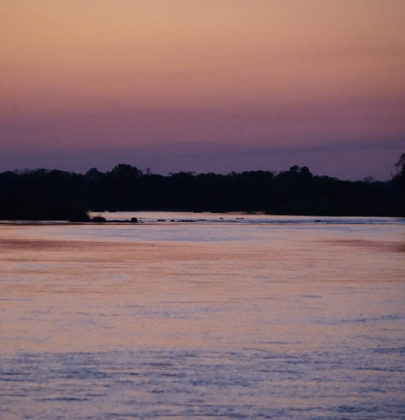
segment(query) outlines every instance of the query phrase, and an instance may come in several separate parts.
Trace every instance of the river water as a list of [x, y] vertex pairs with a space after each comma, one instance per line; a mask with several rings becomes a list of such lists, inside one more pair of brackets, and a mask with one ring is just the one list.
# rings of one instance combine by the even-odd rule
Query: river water
[[213, 418], [336, 419], [405, 419], [405, 222], [397, 219], [294, 217], [251, 215], [163, 213], [110, 213], [103, 216], [116, 221], [138, 216], [139, 224], [78, 224], [0, 225], [0, 419], [28, 419]]

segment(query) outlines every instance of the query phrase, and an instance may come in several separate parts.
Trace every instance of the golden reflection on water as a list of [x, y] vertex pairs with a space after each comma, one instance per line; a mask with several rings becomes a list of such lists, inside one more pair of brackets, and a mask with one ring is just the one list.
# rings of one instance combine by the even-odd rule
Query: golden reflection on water
[[[389, 234], [376, 237], [350, 237], [314, 229], [282, 231], [282, 235], [257, 240], [209, 241], [126, 241], [94, 239], [84, 227], [82, 235], [73, 240], [60, 234], [70, 227], [34, 226], [0, 226], [0, 287], [1, 329], [0, 351], [5, 352], [83, 352], [156, 348], [251, 348], [281, 349], [286, 353], [298, 347], [312, 349], [345, 345], [361, 346], [388, 333], [400, 337], [396, 315], [403, 312], [404, 284], [403, 241], [399, 234]], [[130, 229], [157, 229], [151, 226], [135, 226]], [[361, 322], [366, 319], [380, 322]], [[101, 229], [115, 229], [113, 225]]]

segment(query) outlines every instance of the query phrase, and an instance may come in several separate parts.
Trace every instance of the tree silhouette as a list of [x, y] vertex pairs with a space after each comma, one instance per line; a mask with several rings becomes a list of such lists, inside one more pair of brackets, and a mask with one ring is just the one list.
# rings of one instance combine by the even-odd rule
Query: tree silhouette
[[84, 174], [80, 174], [57, 170], [41, 169], [0, 172], [0, 219], [61, 220], [89, 221], [86, 210], [168, 210], [191, 211], [230, 211], [265, 212], [270, 214], [325, 215], [405, 216], [405, 152], [395, 165], [395, 174], [391, 180], [382, 183], [366, 177], [363, 181], [343, 181], [333, 177], [313, 175], [307, 167], [292, 166], [289, 170], [276, 173], [269, 171], [249, 171], [224, 175], [211, 173], [197, 174], [190, 172], [180, 172], [165, 176], [142, 171], [135, 166], [121, 163], [106, 173], [92, 167]]
[[404, 154], [403, 152], [395, 165], [396, 172], [395, 176], [398, 177], [405, 177], [405, 151]]

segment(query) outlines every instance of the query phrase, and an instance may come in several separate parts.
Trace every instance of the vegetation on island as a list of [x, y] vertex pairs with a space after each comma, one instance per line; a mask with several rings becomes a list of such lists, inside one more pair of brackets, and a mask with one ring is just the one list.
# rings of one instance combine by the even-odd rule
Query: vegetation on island
[[141, 170], [128, 164], [119, 164], [110, 171], [103, 172], [93, 167], [84, 174], [55, 170], [40, 169], [7, 171], [0, 174], [0, 220], [65, 220], [81, 222], [90, 221], [88, 210], [130, 211], [147, 210], [227, 212], [226, 211], [263, 212], [271, 214], [352, 216], [405, 216], [405, 152], [395, 166], [395, 173], [389, 181], [377, 181], [369, 178], [359, 181], [345, 181], [333, 177], [313, 175], [307, 167], [292, 166], [289, 170], [276, 173], [269, 171], [251, 171], [227, 174], [179, 172], [165, 176]]

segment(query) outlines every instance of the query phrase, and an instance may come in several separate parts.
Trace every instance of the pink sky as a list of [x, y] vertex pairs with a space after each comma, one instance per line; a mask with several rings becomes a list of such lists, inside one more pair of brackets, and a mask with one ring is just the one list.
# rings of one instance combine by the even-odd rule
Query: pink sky
[[103, 169], [123, 161], [159, 172], [186, 170], [226, 172], [230, 170], [259, 169], [280, 170], [296, 163], [308, 165], [313, 171], [350, 178], [370, 175], [387, 179], [399, 154], [405, 150], [405, 2], [401, 0], [136, 0], [3, 0], [0, 4], [0, 170], [37, 166], [82, 170], [95, 166]]

